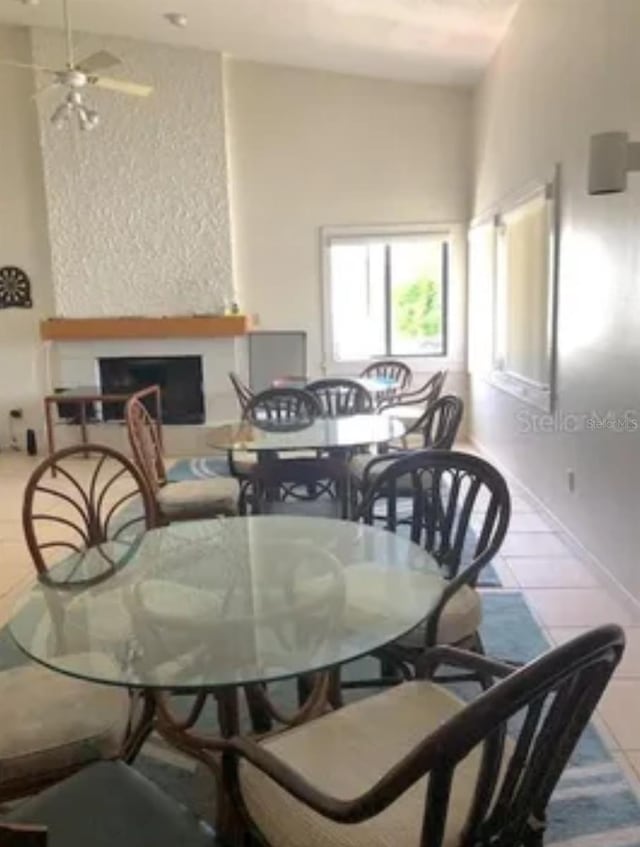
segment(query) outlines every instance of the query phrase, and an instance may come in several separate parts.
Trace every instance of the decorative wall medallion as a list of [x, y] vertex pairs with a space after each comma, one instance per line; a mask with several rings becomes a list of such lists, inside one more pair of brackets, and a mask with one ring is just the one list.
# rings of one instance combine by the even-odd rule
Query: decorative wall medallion
[[31, 297], [31, 284], [29, 278], [24, 271], [19, 268], [11, 266], [0, 267], [0, 309], [13, 307], [20, 308], [32, 308], [33, 305]]

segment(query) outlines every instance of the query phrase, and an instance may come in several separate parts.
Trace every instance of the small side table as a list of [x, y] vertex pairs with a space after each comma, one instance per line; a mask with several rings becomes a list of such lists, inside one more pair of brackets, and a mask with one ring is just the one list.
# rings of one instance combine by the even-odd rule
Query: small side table
[[[124, 392], [103, 392], [99, 387], [82, 387], [66, 389], [54, 394], [44, 396], [44, 407], [47, 442], [49, 455], [55, 453], [55, 426], [53, 416], [53, 407], [61, 403], [78, 406], [81, 437], [81, 444], [89, 444], [88, 431], [87, 406], [92, 403], [126, 403], [133, 394], [143, 397], [147, 396], [152, 397], [155, 410], [159, 443], [162, 448], [162, 406], [160, 385], [155, 384], [141, 391], [137, 388]], [[52, 466], [52, 473], [55, 477], [55, 466]]]

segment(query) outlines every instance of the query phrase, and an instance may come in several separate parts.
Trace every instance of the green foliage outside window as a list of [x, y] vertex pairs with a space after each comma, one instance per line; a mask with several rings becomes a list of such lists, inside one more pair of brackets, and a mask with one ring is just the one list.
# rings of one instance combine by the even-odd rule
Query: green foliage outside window
[[442, 313], [440, 295], [440, 287], [434, 280], [424, 276], [409, 282], [394, 286], [393, 293], [394, 323], [399, 333], [404, 337], [418, 340], [440, 335]]

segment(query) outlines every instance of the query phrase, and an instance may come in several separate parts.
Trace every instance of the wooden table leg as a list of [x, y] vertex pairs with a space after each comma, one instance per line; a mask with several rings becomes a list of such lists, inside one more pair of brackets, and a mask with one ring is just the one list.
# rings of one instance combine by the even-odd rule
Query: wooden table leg
[[[87, 445], [89, 440], [88, 438], [87, 419], [87, 405], [85, 401], [81, 400], [79, 403], [80, 413], [81, 441], [82, 445]], [[85, 449], [84, 458], [88, 458], [89, 454]]]
[[[52, 401], [45, 397], [44, 403], [45, 417], [45, 424], [49, 458], [55, 453], [54, 428], [52, 414]], [[51, 465], [51, 473], [54, 478], [57, 474], [55, 464]]]
[[[239, 691], [235, 688], [204, 691], [207, 696], [211, 696], [215, 700], [220, 731], [218, 736], [203, 736], [190, 728], [191, 718], [180, 721], [170, 714], [167, 696], [161, 692], [154, 693], [157, 710], [156, 731], [174, 747], [202, 762], [212, 774], [215, 782], [215, 830], [222, 843], [231, 847], [240, 847], [245, 843], [246, 827], [227, 790], [223, 777], [221, 755], [225, 747], [225, 740], [240, 734]], [[199, 697], [198, 714], [202, 709], [203, 703]]]

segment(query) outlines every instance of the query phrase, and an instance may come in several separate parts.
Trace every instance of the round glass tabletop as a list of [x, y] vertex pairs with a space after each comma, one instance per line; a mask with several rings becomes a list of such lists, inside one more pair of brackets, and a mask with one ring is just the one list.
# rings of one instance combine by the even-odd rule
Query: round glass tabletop
[[323, 669], [349, 661], [393, 641], [419, 624], [439, 602], [445, 584], [433, 559], [422, 548], [393, 533], [360, 524], [317, 518], [259, 516], [181, 523], [157, 529], [131, 541], [128, 553], [115, 559], [119, 566], [101, 581], [87, 584], [87, 578], [104, 572], [105, 560], [98, 547], [89, 551], [70, 568], [64, 562], [50, 571], [53, 584], [36, 583], [20, 602], [9, 630], [21, 649], [38, 662], [69, 675], [107, 684], [189, 691], [279, 679]]
[[407, 428], [402, 422], [391, 416], [372, 414], [365, 414], [338, 418], [318, 418], [304, 427], [288, 429], [260, 427], [245, 421], [228, 423], [207, 430], [207, 442], [210, 447], [223, 450], [264, 451], [276, 451], [350, 448], [387, 442], [403, 436]]

